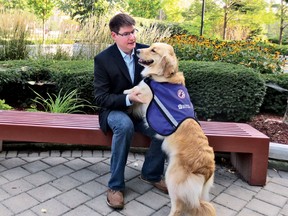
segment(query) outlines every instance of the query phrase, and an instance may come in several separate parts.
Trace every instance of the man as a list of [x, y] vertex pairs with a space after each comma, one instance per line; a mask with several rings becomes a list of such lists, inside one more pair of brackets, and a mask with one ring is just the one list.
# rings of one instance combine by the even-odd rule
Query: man
[[141, 73], [143, 67], [138, 64], [138, 59], [135, 53], [137, 49], [146, 48], [147, 45], [136, 43], [136, 36], [137, 30], [135, 27], [135, 20], [127, 14], [122, 13], [116, 15], [110, 20], [109, 25], [111, 36], [115, 43], [97, 55], [94, 59], [94, 85], [95, 101], [97, 106], [101, 107], [99, 115], [101, 129], [105, 132], [111, 130], [113, 134], [111, 149], [111, 162], [110, 166], [111, 176], [108, 184], [107, 199], [107, 203], [110, 207], [121, 210], [124, 206], [124, 200], [123, 193], [125, 188], [124, 173], [131, 142], [135, 130], [138, 131], [150, 137], [151, 137], [151, 145], [145, 156], [145, 160], [141, 172], [141, 179], [146, 182], [151, 184], [165, 193], [168, 193], [166, 185], [162, 178], [164, 170], [165, 155], [162, 151], [161, 147], [162, 141], [155, 138], [155, 132], [144, 124], [143, 120], [135, 119], [127, 113], [127, 109], [131, 106], [133, 102], [141, 102], [136, 94], [127, 95], [123, 94], [124, 90], [129, 89], [136, 85], [142, 80]]

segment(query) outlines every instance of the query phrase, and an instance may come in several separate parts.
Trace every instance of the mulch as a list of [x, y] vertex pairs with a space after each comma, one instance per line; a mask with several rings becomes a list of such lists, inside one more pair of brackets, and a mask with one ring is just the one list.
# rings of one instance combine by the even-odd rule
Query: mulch
[[263, 114], [259, 114], [254, 117], [253, 117], [251, 121], [247, 123], [263, 133], [269, 137], [270, 137], [270, 141], [273, 142], [283, 144], [287, 144], [288, 146], [288, 124], [283, 123], [283, 116], [281, 116], [273, 114], [261, 113]]

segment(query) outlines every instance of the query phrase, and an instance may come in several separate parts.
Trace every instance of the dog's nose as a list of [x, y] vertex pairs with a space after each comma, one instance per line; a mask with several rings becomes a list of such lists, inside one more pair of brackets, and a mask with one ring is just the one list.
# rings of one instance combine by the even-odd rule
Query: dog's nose
[[140, 50], [138, 48], [136, 51], [136, 54], [140, 54]]

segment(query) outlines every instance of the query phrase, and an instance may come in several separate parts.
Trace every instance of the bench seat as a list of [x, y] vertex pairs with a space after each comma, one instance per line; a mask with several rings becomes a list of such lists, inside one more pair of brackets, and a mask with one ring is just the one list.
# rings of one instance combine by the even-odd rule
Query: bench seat
[[[42, 112], [8, 111], [6, 110], [0, 110], [0, 150], [2, 150], [3, 141], [22, 141], [52, 143], [75, 144], [102, 146], [111, 146], [111, 134], [105, 135], [101, 130], [99, 126], [98, 115], [74, 114], [58, 114]], [[247, 124], [242, 123], [220, 122], [212, 122], [200, 121], [202, 128], [215, 152], [227, 152], [231, 153], [231, 161], [233, 165], [242, 177], [251, 185], [256, 185], [263, 186], [266, 182], [268, 164], [269, 144], [269, 138], [265, 135]], [[131, 145], [135, 147], [149, 147], [149, 138], [137, 133], [136, 132]]]

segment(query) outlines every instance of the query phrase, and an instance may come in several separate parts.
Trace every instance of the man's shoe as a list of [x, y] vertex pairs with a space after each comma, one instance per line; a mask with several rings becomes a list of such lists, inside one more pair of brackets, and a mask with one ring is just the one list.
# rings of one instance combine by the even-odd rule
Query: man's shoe
[[140, 179], [146, 183], [153, 185], [155, 187], [162, 192], [166, 194], [168, 194], [168, 191], [167, 186], [165, 182], [165, 180], [161, 179], [160, 181], [156, 182], [152, 182], [148, 180], [143, 178], [143, 176], [140, 176]]
[[123, 209], [124, 207], [124, 200], [123, 193], [121, 191], [117, 191], [110, 189], [107, 192], [107, 202], [106, 200], [107, 205], [111, 207], [111, 208], [118, 209]]

